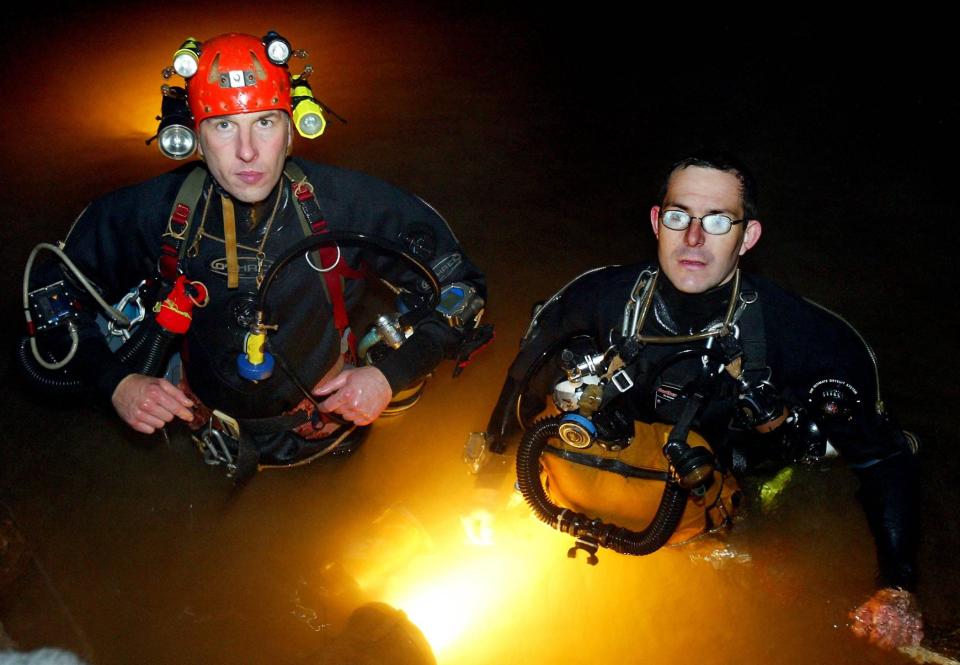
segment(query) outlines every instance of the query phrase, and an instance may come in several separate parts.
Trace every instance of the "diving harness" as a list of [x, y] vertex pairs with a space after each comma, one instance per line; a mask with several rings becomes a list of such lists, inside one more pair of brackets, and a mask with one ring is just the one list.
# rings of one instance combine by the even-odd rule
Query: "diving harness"
[[[341, 341], [341, 353], [352, 363], [376, 364], [388, 348], [396, 349], [412, 334], [417, 323], [434, 314], [461, 333], [463, 341], [458, 352], [455, 376], [493, 336], [491, 325], [480, 325], [485, 302], [472, 286], [458, 282], [441, 286], [432, 268], [394, 241], [365, 234], [330, 231], [305, 174], [295, 162], [288, 162], [285, 169], [297, 202], [296, 211], [306, 236], [276, 260], [260, 283], [257, 301], [237, 364], [238, 375], [253, 382], [267, 379], [278, 366], [314, 407], [308, 421], [316, 428], [321, 417], [316, 399], [267, 336], [278, 329], [278, 323], [270, 320], [268, 293], [280, 269], [302, 255], [321, 276]], [[43, 243], [31, 255], [24, 273], [24, 310], [29, 335], [20, 344], [19, 364], [31, 383], [51, 393], [78, 392], [84, 387], [69, 366], [79, 346], [78, 312], [82, 309], [78, 292], [85, 291], [101, 306], [107, 319], [104, 333], [118, 357], [134, 373], [162, 376], [178, 339], [188, 330], [193, 306], [206, 306], [208, 294], [204, 284], [186, 279], [181, 268], [191, 224], [207, 175], [206, 169], [197, 167], [187, 176], [176, 197], [161, 242], [157, 277], [146, 280], [125, 295], [118, 305], [113, 308], [59, 247]], [[343, 293], [343, 280], [363, 278], [364, 269], [354, 270], [342, 259], [340, 245], [365, 247], [397, 256], [422, 277], [422, 286], [430, 295], [395, 314], [382, 315], [361, 341], [359, 350], [350, 328]], [[256, 469], [256, 456], [239, 444], [237, 420], [216, 410], [199, 438], [198, 446], [207, 464], [225, 466], [229, 477], [245, 476], [244, 467]], [[35, 256], [44, 249], [54, 252], [72, 274], [75, 282], [63, 280], [30, 292], [28, 286]], [[38, 345], [36, 338], [63, 329], [70, 346], [60, 357]], [[283, 415], [252, 424], [272, 431], [277, 427], [286, 430], [305, 424], [303, 416]], [[396, 396], [387, 411], [398, 412], [415, 404], [423, 387], [423, 382]], [[321, 454], [332, 451], [354, 425], [323, 413], [326, 418], [342, 426]], [[166, 297], [157, 300], [151, 317], [148, 311], [158, 289], [171, 288]]]
[[[761, 348], [745, 355], [743, 350], [756, 342], [740, 339], [740, 320], [758, 298], [753, 290], [742, 290], [739, 269], [733, 276], [730, 300], [722, 320], [697, 333], [668, 336], [650, 336], [642, 333], [653, 302], [658, 271], [646, 269], [639, 274], [626, 304], [620, 329], [610, 332], [610, 345], [603, 351], [563, 348], [558, 360], [565, 377], [554, 387], [553, 400], [560, 414], [539, 419], [524, 431], [516, 456], [517, 487], [538, 518], [557, 530], [571, 535], [577, 540], [567, 555], [574, 559], [578, 550], [586, 551], [588, 564], [596, 564], [598, 547], [606, 547], [623, 554], [638, 555], [650, 554], [666, 544], [677, 528], [690, 497], [702, 498], [721, 473], [717, 472], [714, 456], [706, 446], [687, 443], [694, 423], [714, 394], [724, 371], [738, 381], [741, 394], [753, 394], [770, 376], [762, 370], [765, 354]], [[678, 362], [700, 359], [699, 374], [680, 391], [683, 407], [661, 448], [667, 471], [635, 467], [614, 456], [594, 455], [579, 452], [596, 444], [605, 452], [619, 453], [632, 444], [635, 425], [623, 398], [635, 385], [637, 363], [646, 345], [686, 344], [703, 341], [705, 347], [683, 349], [657, 362], [645, 375], [654, 380]], [[665, 485], [655, 516], [640, 532], [608, 523], [554, 502], [543, 485], [541, 456], [545, 451], [568, 461], [635, 478], [664, 481]], [[555, 353], [545, 352], [529, 367], [518, 386], [509, 377], [486, 432], [472, 435], [464, 458], [478, 471], [488, 451], [502, 454], [505, 450], [506, 412], [512, 412], [522, 427], [521, 401], [529, 381]], [[782, 414], [773, 405], [739, 402], [752, 421], [770, 421]], [[529, 329], [534, 329], [547, 304], [536, 313]], [[558, 448], [548, 443], [558, 438], [566, 447]]]

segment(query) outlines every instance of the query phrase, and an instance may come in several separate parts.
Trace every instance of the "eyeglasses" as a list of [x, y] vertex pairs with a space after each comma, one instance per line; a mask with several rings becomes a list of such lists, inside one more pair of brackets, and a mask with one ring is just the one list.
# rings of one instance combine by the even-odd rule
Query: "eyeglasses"
[[714, 235], [722, 235], [728, 233], [733, 225], [743, 223], [746, 219], [732, 220], [727, 216], [722, 214], [710, 214], [699, 217], [690, 216], [687, 212], [679, 210], [660, 210], [660, 220], [664, 226], [672, 230], [681, 231], [686, 230], [694, 219], [699, 219], [703, 232]]

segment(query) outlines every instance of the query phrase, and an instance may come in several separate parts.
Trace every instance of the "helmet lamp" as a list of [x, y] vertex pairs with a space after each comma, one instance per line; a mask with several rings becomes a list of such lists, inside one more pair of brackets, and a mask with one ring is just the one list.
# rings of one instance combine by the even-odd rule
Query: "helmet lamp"
[[173, 55], [173, 68], [175, 72], [184, 78], [190, 78], [197, 72], [200, 52], [200, 43], [194, 37], [188, 37]]
[[195, 151], [197, 143], [196, 136], [193, 130], [193, 120], [189, 110], [185, 92], [183, 88], [164, 85], [161, 89], [163, 94], [160, 123], [157, 134], [158, 146], [162, 154], [172, 159], [181, 160], [190, 157]]
[[291, 46], [288, 40], [287, 40], [274, 31], [269, 31], [262, 39], [268, 59], [275, 65], [285, 65], [291, 56]]
[[315, 138], [323, 133], [326, 123], [323, 114], [323, 109], [313, 96], [312, 90], [304, 77], [298, 76], [293, 78], [293, 92], [292, 96], [293, 108], [293, 121], [299, 134], [305, 138]]

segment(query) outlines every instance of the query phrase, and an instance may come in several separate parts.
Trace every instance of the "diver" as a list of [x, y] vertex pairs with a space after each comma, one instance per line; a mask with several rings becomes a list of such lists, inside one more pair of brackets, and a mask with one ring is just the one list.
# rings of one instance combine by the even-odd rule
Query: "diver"
[[[314, 97], [309, 81], [312, 66], [292, 75], [290, 59], [307, 57], [272, 30], [263, 37], [227, 33], [202, 42], [190, 37], [176, 52], [163, 77], [182, 76], [184, 86], [163, 84], [157, 141], [163, 155], [180, 160], [198, 153], [201, 160], [95, 200], [79, 216], [63, 244], [50, 250], [62, 259], [34, 271], [24, 304], [33, 338], [20, 349], [29, 374], [56, 387], [78, 382], [110, 401], [117, 414], [133, 429], [149, 434], [177, 418], [189, 424], [206, 462], [225, 466], [238, 479], [261, 467], [299, 465], [326, 453], [347, 454], [358, 445], [367, 426], [385, 411], [400, 410], [416, 400], [425, 377], [445, 358], [456, 359], [458, 371], [493, 332], [480, 322], [485, 298], [485, 277], [467, 258], [445, 220], [424, 200], [369, 176], [291, 157], [294, 129], [308, 139], [323, 133], [330, 110]], [[366, 335], [355, 335], [350, 318], [362, 303], [368, 276], [380, 278], [395, 296], [396, 312], [382, 315]], [[165, 379], [166, 360], [178, 348], [182, 368]], [[106, 339], [120, 334], [122, 346], [115, 353]]]
[[[738, 259], [757, 244], [761, 236], [755, 180], [744, 166], [731, 155], [701, 152], [671, 165], [649, 218], [658, 246], [658, 262], [600, 268], [581, 275], [537, 309], [510, 370], [482, 443], [490, 451], [503, 452], [508, 434], [519, 425], [526, 429], [517, 454], [518, 487], [540, 519], [578, 539], [569, 556], [586, 549], [592, 564], [599, 546], [630, 554], [646, 554], [667, 543], [692, 512], [699, 512], [701, 529], [719, 525], [736, 505], [735, 476], [761, 467], [818, 461], [839, 453], [860, 480], [859, 496], [875, 541], [879, 568], [877, 593], [851, 613], [853, 631], [884, 647], [918, 644], [922, 637], [922, 623], [915, 597], [918, 520], [917, 437], [902, 430], [884, 408], [874, 353], [855, 329], [836, 315], [761, 278], [740, 272]], [[621, 474], [620, 487], [636, 478], [661, 479], [662, 496], [653, 521], [647, 512], [640, 527], [605, 522], [590, 511], [606, 500], [594, 469]], [[643, 445], [662, 461], [661, 466], [623, 461], [644, 457]], [[551, 393], [557, 415], [536, 420]], [[630, 498], [612, 506], [622, 513]]]

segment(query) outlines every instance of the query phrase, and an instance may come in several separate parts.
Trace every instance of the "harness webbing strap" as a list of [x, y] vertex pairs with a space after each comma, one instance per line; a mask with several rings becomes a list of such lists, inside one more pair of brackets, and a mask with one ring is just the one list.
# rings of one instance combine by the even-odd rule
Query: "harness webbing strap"
[[197, 165], [190, 173], [184, 181], [178, 192], [169, 217], [167, 228], [161, 239], [160, 256], [158, 260], [158, 269], [162, 278], [167, 281], [173, 282], [180, 273], [179, 262], [183, 245], [188, 235], [192, 214], [201, 196], [208, 171], [202, 167]]
[[[345, 336], [348, 343], [348, 361], [355, 362], [357, 355], [357, 345], [356, 338], [350, 327], [344, 296], [344, 278], [358, 279], [363, 277], [363, 271], [350, 268], [342, 259], [340, 247], [334, 245], [326, 245], [313, 252], [319, 261], [319, 265], [328, 298], [332, 306], [335, 325], [342, 340]], [[293, 182], [293, 193], [298, 202], [297, 211], [306, 234], [311, 235], [321, 235], [329, 232], [328, 226], [314, 194], [313, 187], [302, 170], [294, 162], [289, 161], [286, 166], [286, 174]]]
[[[769, 371], [767, 361], [766, 341], [761, 302], [756, 296], [750, 305], [745, 308], [738, 323], [740, 330], [739, 340], [743, 351], [743, 371], [745, 379], [752, 382], [756, 377], [765, 378]], [[743, 290], [743, 293], [756, 295], [755, 292]]]

